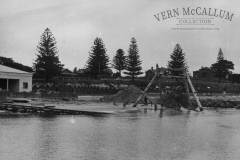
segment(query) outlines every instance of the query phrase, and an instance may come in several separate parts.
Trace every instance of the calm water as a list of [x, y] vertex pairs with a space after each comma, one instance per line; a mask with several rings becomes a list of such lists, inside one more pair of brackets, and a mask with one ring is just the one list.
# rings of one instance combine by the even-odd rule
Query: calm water
[[200, 159], [222, 160], [231, 159], [240, 160], [240, 110], [206, 110], [202, 113], [192, 112], [187, 112], [178, 113], [174, 111], [165, 111], [161, 113], [158, 111], [152, 111], [133, 113], [124, 113], [116, 115], [104, 116], [66, 116], [62, 115], [54, 116], [26, 115], [6, 115], [0, 114], [0, 160], [40, 160], [44, 159], [49, 160], [56, 160], [83, 159], [96, 160], [118, 159], [122, 160], [137, 159], [191, 159], [195, 160]]

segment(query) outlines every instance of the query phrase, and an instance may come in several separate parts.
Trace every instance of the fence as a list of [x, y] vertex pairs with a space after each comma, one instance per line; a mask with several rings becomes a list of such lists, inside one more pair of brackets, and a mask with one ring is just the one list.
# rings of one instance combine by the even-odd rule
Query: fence
[[40, 87], [35, 86], [32, 88], [33, 92], [37, 92], [40, 89], [45, 90], [49, 92], [50, 91], [56, 91], [62, 93], [77, 93], [78, 95], [85, 94], [116, 94], [119, 90], [123, 90], [125, 88], [118, 88], [104, 87], [86, 86], [74, 86], [66, 85], [62, 85], [60, 86], [38, 86]]
[[[197, 93], [197, 96], [239, 96], [240, 94], [240, 93], [227, 93], [223, 94], [223, 92], [221, 93]], [[193, 96], [192, 92], [191, 95]]]
[[50, 93], [44, 92], [46, 93], [30, 92], [0, 92], [0, 97], [4, 97], [19, 98], [40, 98], [53, 99], [70, 98], [77, 98], [78, 95], [75, 93]]

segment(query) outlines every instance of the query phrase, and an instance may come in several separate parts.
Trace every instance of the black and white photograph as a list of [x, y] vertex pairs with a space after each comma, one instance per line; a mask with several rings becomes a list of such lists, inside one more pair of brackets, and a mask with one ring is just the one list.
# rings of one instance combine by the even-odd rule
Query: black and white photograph
[[240, 17], [240, 0], [89, 0], [0, 0], [0, 160], [7, 160], [185, 160], [240, 160]]

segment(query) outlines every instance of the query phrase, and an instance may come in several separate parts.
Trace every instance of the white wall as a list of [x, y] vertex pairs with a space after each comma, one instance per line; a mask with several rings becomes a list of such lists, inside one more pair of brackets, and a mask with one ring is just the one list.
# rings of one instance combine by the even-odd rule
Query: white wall
[[[19, 92], [24, 92], [22, 91], [28, 92], [32, 91], [32, 73], [14, 73], [0, 72], [0, 78], [7, 79], [19, 79]], [[23, 89], [23, 82], [27, 82], [28, 83], [28, 87], [27, 89]]]
[[[24, 92], [22, 91], [28, 92], [32, 91], [32, 77], [20, 77], [19, 86], [19, 92]], [[28, 88], [26, 89], [23, 88], [23, 82], [27, 82], [28, 84]]]

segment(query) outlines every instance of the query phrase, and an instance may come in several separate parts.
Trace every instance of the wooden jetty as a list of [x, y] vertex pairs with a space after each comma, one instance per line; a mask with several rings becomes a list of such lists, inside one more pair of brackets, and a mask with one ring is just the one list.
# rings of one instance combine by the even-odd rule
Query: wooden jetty
[[48, 114], [52, 114], [69, 115], [104, 115], [114, 113], [111, 111], [91, 111], [81, 110], [67, 109], [55, 108], [55, 106], [32, 106], [28, 104], [22, 104], [6, 103], [2, 103], [0, 109], [1, 110], [9, 111], [15, 113], [31, 113]]
[[29, 99], [23, 98], [6, 98], [9, 100], [13, 102], [26, 103], [30, 102], [29, 101]]

